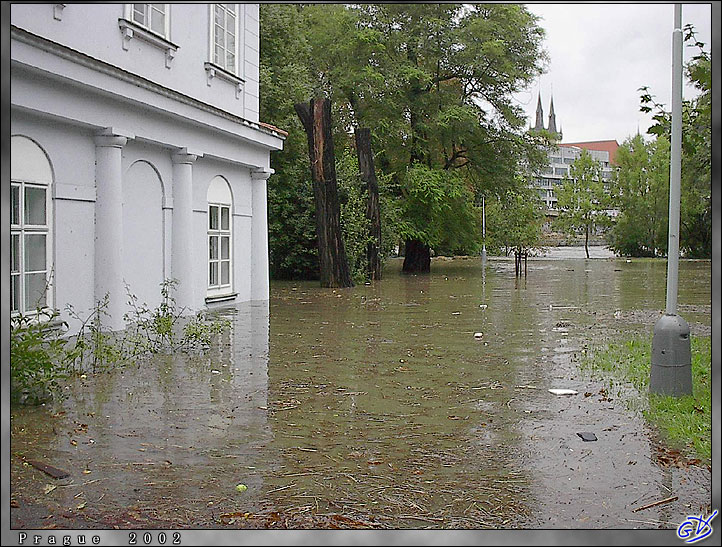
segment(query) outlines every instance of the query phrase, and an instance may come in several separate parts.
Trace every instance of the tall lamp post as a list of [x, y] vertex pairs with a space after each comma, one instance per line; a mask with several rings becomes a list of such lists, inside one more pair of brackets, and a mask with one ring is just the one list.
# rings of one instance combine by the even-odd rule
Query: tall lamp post
[[682, 110], [682, 54], [683, 50], [681, 4], [674, 5], [672, 97], [672, 117], [668, 246], [666, 312], [655, 324], [652, 345], [652, 352], [650, 378], [650, 392], [663, 395], [682, 396], [692, 394], [691, 359], [691, 346], [689, 325], [677, 312], [679, 256], [680, 194], [681, 172]]
[[482, 236], [483, 242], [482, 253], [481, 258], [482, 256], [482, 264], [486, 264], [487, 256], [485, 242], [486, 237], [485, 226], [485, 196], [482, 196]]

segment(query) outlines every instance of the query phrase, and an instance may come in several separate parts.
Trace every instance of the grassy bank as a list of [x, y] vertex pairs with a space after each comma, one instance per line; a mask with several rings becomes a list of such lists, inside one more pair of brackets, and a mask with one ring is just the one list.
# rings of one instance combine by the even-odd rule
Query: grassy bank
[[628, 337], [592, 352], [584, 359], [582, 366], [597, 375], [602, 375], [609, 378], [611, 383], [619, 385], [627, 384], [632, 386], [640, 393], [643, 402], [642, 411], [649, 422], [656, 426], [668, 442], [674, 446], [691, 449], [699, 457], [709, 461], [711, 457], [711, 341], [709, 337], [691, 339], [693, 392], [692, 396], [678, 397], [664, 396], [648, 393], [651, 362], [651, 336], [647, 337]]

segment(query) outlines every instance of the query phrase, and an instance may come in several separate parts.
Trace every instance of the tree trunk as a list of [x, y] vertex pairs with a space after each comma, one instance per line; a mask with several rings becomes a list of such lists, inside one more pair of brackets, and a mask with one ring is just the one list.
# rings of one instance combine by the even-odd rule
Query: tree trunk
[[585, 246], [586, 258], [589, 259], [588, 243], [589, 235], [589, 224], [586, 225], [585, 236]]
[[417, 240], [407, 240], [405, 244], [405, 257], [402, 269], [402, 273], [430, 273], [430, 250], [429, 246]]
[[330, 100], [323, 98], [311, 99], [309, 104], [303, 103], [294, 104], [295, 109], [306, 131], [313, 184], [316, 218], [316, 230], [318, 242], [320, 273], [321, 287], [353, 287], [344, 246], [340, 223], [340, 213], [335, 166], [335, 157], [331, 129], [331, 109]]
[[367, 244], [367, 277], [371, 280], [381, 280], [381, 226], [379, 192], [371, 146], [370, 128], [357, 128], [355, 134], [356, 146], [361, 176], [367, 187], [367, 202], [366, 217], [369, 221], [371, 241]]

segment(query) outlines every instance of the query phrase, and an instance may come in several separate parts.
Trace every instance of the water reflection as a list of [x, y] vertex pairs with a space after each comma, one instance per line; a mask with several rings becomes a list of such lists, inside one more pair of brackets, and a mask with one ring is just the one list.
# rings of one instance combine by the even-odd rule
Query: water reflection
[[[186, 355], [160, 356], [113, 372], [77, 378], [67, 389], [68, 398], [49, 409], [14, 409], [12, 416], [12, 450], [16, 464], [24, 459], [45, 461], [72, 474], [48, 496], [38, 490], [44, 485], [42, 473], [26, 468], [15, 468], [13, 493], [30, 504], [37, 502], [90, 519], [99, 526], [148, 527], [150, 522], [170, 522], [181, 526], [214, 524], [214, 512], [236, 510], [235, 484], [243, 483], [259, 492], [264, 482], [261, 470], [267, 463], [261, 451], [268, 442], [268, 354], [269, 326], [267, 302], [251, 303], [223, 311], [233, 321], [233, 328], [222, 336], [214, 350], [202, 357]], [[35, 473], [34, 480], [27, 480], [29, 471]]]

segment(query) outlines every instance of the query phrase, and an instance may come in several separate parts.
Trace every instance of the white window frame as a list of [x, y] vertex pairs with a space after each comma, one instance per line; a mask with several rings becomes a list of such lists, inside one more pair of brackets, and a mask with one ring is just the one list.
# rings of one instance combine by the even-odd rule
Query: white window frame
[[[207, 276], [208, 298], [232, 293], [233, 281], [233, 233], [232, 205], [228, 203], [208, 201], [208, 220], [207, 231], [208, 241]], [[217, 208], [217, 226], [213, 228], [211, 211], [213, 207]], [[224, 284], [222, 278], [223, 264], [228, 264], [228, 280]], [[216, 257], [211, 256], [211, 239], [216, 239]], [[223, 257], [223, 239], [228, 240], [228, 254], [226, 258]], [[223, 228], [223, 210], [227, 211], [228, 224], [227, 228]], [[216, 267], [216, 283], [212, 283], [211, 273], [214, 263]]]
[[215, 34], [216, 36], [215, 12], [216, 8], [228, 5], [228, 4], [213, 3], [209, 5], [209, 63], [215, 67], [219, 68], [230, 74], [239, 78], [243, 79], [243, 64], [244, 60], [242, 47], [244, 38], [241, 23], [244, 16], [243, 4], [232, 4], [235, 8], [236, 15], [234, 32], [235, 40], [234, 63], [234, 67], [227, 67], [225, 57], [222, 63], [217, 62], [215, 51]]
[[[234, 282], [234, 252], [233, 247], [234, 241], [233, 232], [234, 228], [233, 221], [233, 195], [230, 184], [224, 176], [216, 175], [210, 182], [207, 192], [206, 201], [207, 222], [206, 239], [206, 273], [207, 285], [206, 302], [233, 299], [236, 295], [233, 290]], [[224, 237], [228, 240], [228, 256], [224, 259], [222, 254]], [[222, 273], [224, 263], [228, 264], [228, 278], [226, 283], [223, 282]], [[217, 225], [213, 227], [212, 207], [217, 207]], [[216, 264], [216, 273], [217, 277], [213, 284], [211, 277], [212, 264]], [[212, 256], [211, 240], [216, 237], [216, 255]], [[227, 210], [228, 225], [224, 228], [223, 221], [223, 210]]]
[[[163, 32], [153, 29], [150, 23], [151, 22], [150, 13], [155, 9], [154, 4], [148, 3], [143, 3], [139, 4], [125, 4], [124, 17], [128, 20], [148, 31], [157, 35], [167, 40], [170, 40], [170, 4], [162, 4], [164, 7], [164, 27]], [[135, 19], [135, 5], [140, 5], [144, 7], [143, 11], [145, 22], [140, 22]]]
[[236, 99], [242, 99], [245, 81], [243, 77], [245, 60], [245, 32], [244, 28], [245, 8], [244, 4], [233, 4], [236, 8], [236, 47], [234, 65], [230, 70], [225, 65], [216, 63], [215, 45], [216, 21], [215, 7], [220, 4], [209, 4], [208, 9], [208, 60], [203, 64], [206, 71], [206, 83], [210, 87], [215, 77], [231, 83], [236, 91]]
[[[17, 307], [13, 310], [13, 302], [14, 294], [11, 286], [10, 305], [12, 315], [25, 314], [34, 316], [37, 312], [37, 306], [28, 306], [25, 293], [26, 281], [26, 276], [33, 274], [45, 274], [45, 282], [47, 289], [45, 296], [45, 305], [40, 307], [41, 310], [53, 307], [53, 290], [51, 279], [53, 267], [52, 258], [52, 214], [51, 185], [49, 181], [33, 181], [17, 179], [11, 179], [11, 281], [14, 276], [17, 281], [18, 298]], [[34, 225], [25, 222], [25, 194], [27, 188], [36, 188], [43, 189], [45, 193], [45, 225]], [[26, 236], [45, 235], [45, 269], [27, 271], [25, 258]], [[13, 187], [18, 189], [18, 223], [13, 223], [12, 214], [13, 199], [12, 192]], [[13, 270], [12, 256], [15, 248], [13, 241], [14, 237], [18, 238], [18, 252], [16, 257], [17, 271]]]
[[[154, 30], [148, 25], [139, 22], [134, 19], [134, 4], [124, 4], [123, 13], [123, 17], [119, 19], [119, 27], [123, 36], [122, 44], [123, 50], [128, 51], [130, 41], [135, 38], [140, 39], [164, 51], [165, 53], [165, 66], [170, 69], [179, 46], [171, 41], [170, 32], [171, 4], [163, 4], [164, 8], [164, 29], [162, 33]], [[152, 4], [141, 4], [147, 7]]]

